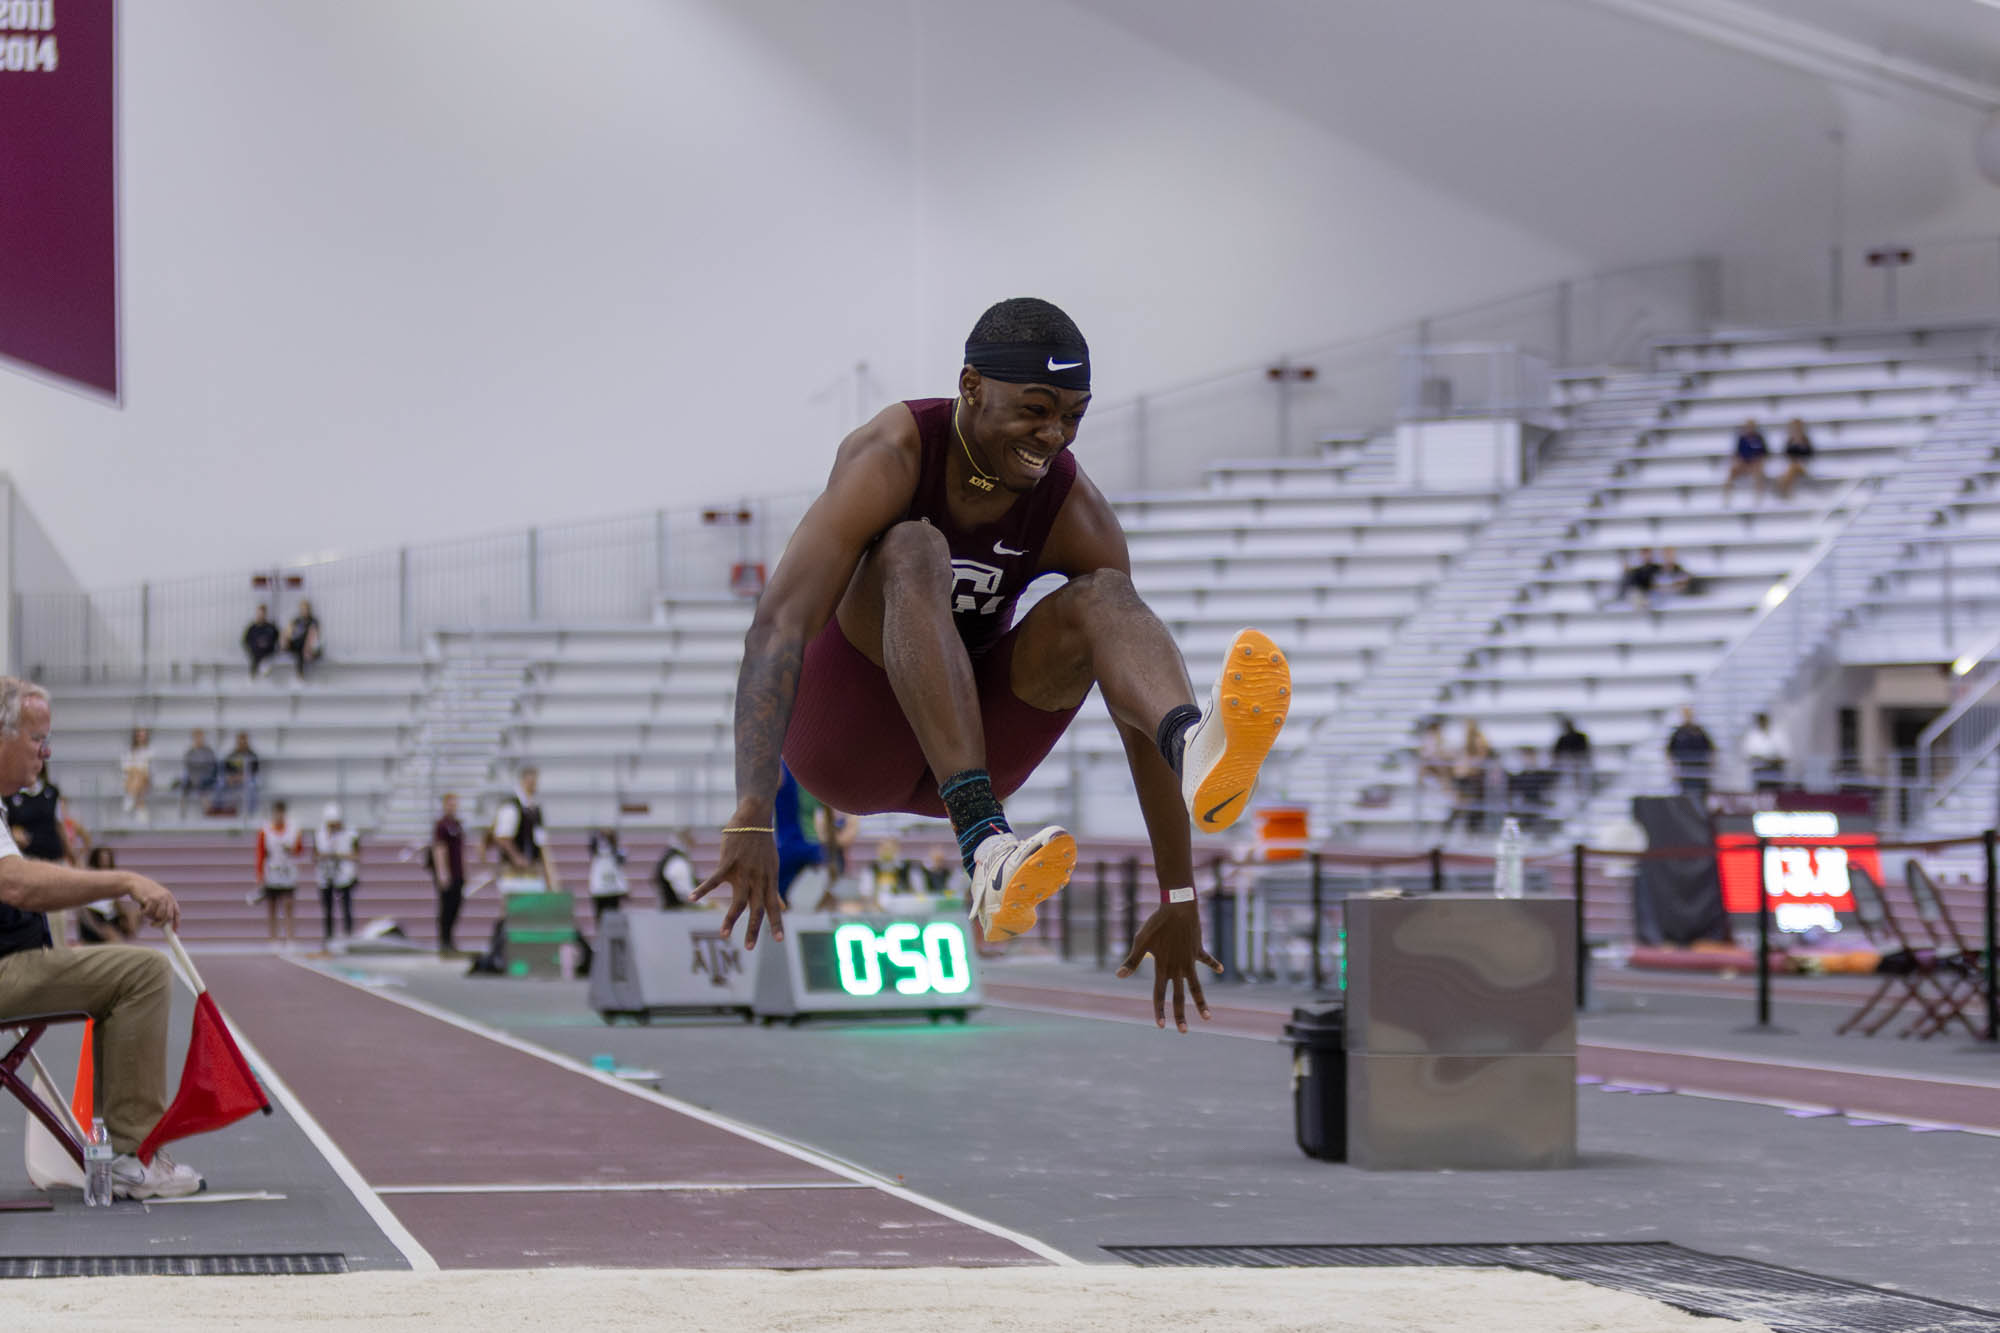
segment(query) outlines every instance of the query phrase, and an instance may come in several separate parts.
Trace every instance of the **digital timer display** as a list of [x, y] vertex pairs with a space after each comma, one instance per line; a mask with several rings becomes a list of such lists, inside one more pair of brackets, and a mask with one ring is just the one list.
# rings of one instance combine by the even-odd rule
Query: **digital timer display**
[[965, 994], [972, 982], [965, 928], [958, 922], [945, 920], [926, 923], [890, 922], [878, 926], [858, 921], [844, 922], [829, 930], [807, 930], [798, 936], [806, 992], [813, 993], [836, 992], [862, 998], [880, 995], [921, 996], [955, 996]]

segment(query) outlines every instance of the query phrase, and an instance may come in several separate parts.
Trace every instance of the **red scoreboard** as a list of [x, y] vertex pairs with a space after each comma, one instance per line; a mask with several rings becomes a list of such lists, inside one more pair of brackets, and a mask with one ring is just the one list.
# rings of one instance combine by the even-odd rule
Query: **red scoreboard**
[[1715, 845], [1724, 906], [1730, 914], [1753, 915], [1758, 911], [1758, 842], [1765, 840], [1763, 881], [1777, 929], [1796, 933], [1817, 927], [1830, 933], [1842, 929], [1838, 917], [1855, 910], [1849, 883], [1850, 867], [1865, 870], [1879, 885], [1882, 876], [1873, 818], [1820, 811], [1769, 811], [1746, 815], [1723, 815], [1716, 818]]

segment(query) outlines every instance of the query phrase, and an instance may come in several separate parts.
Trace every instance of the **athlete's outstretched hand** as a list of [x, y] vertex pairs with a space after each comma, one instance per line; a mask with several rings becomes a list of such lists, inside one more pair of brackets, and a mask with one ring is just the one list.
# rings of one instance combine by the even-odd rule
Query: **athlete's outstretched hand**
[[767, 832], [724, 833], [719, 867], [695, 889], [691, 899], [697, 902], [718, 886], [729, 883], [734, 893], [721, 925], [723, 935], [730, 936], [737, 920], [748, 908], [749, 916], [744, 947], [755, 949], [762, 925], [768, 917], [772, 938], [782, 941], [783, 903], [778, 891], [778, 856], [774, 836]]
[[1154, 959], [1153, 999], [1157, 1025], [1166, 1027], [1165, 999], [1168, 982], [1172, 981], [1174, 1021], [1179, 1033], [1187, 1033], [1186, 994], [1192, 993], [1198, 1013], [1205, 1022], [1211, 1017], [1198, 975], [1197, 962], [1220, 974], [1224, 966], [1202, 947], [1199, 905], [1194, 901], [1164, 905], [1140, 927], [1132, 948], [1116, 973], [1121, 978], [1131, 976], [1148, 952]]

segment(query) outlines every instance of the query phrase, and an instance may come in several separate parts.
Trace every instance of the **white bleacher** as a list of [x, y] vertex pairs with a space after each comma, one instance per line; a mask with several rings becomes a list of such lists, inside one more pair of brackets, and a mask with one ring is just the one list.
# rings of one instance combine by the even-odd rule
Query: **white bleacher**
[[[1116, 502], [1130, 547], [1136, 584], [1175, 635], [1196, 677], [1204, 676], [1243, 623], [1260, 622], [1282, 638], [1294, 669], [1299, 735], [1313, 715], [1327, 713], [1492, 512], [1493, 496], [1477, 493], [1412, 495], [1330, 486], [1380, 461], [1337, 446], [1323, 457], [1233, 463], [1212, 468], [1202, 490], [1133, 496]], [[499, 628], [482, 631], [481, 642], [495, 657], [526, 660], [531, 678], [503, 744], [494, 782], [529, 761], [539, 767], [545, 807], [558, 824], [603, 823], [625, 806], [627, 820], [696, 824], [725, 816], [734, 802], [732, 707], [735, 674], [752, 608], [739, 599], [692, 599], [667, 602], [653, 626]], [[1092, 699], [1068, 739], [1012, 804], [1019, 819], [1074, 818], [1080, 802], [1086, 819], [1123, 833], [1137, 829], [1137, 810], [1124, 779], [1100, 784], [1100, 770], [1124, 770], [1123, 748], [1101, 702]], [[1080, 773], [1092, 789], [1106, 786], [1119, 794], [1103, 810], [1071, 787]]]
[[113, 831], [123, 828], [121, 762], [134, 727], [147, 726], [152, 736], [154, 787], [149, 810], [151, 828], [224, 828], [241, 821], [207, 816], [172, 790], [192, 729], [201, 728], [220, 759], [232, 748], [237, 732], [247, 732], [260, 760], [260, 800], [284, 799], [316, 822], [321, 804], [342, 801], [354, 823], [373, 822], [397, 759], [410, 743], [417, 708], [427, 684], [423, 660], [413, 657], [322, 662], [302, 685], [285, 672], [253, 680], [242, 667], [219, 664], [180, 681], [157, 684], [52, 684], [55, 730], [50, 771], [87, 827]]
[[[1488, 633], [1439, 693], [1434, 709], [1449, 720], [1476, 716], [1499, 751], [1549, 744], [1560, 711], [1590, 732], [1600, 766], [1615, 767], [1634, 746], [1656, 747], [1667, 717], [1869, 479], [1883, 475], [1956, 404], [1982, 365], [1984, 328], [1801, 337], [1723, 336], [1660, 345], [1657, 366], [1678, 376], [1653, 420], [1584, 507], [1550, 528], [1540, 569], [1492, 601]], [[1221, 462], [1207, 470], [1202, 488], [1119, 499], [1138, 588], [1176, 636], [1199, 688], [1236, 628], [1258, 622], [1287, 648], [1297, 691], [1288, 740], [1335, 713], [1499, 511], [1494, 494], [1399, 494], [1390, 487], [1387, 436], [1336, 442], [1315, 457]], [[751, 603], [720, 596], [668, 600], [650, 625], [525, 625], [446, 636], [473, 656], [502, 665], [496, 733], [477, 762], [490, 789], [503, 788], [522, 763], [538, 764], [550, 818], [567, 827], [614, 821], [709, 825], [733, 807], [732, 699]], [[451, 712], [435, 665], [412, 659], [326, 663], [305, 686], [247, 679], [240, 665], [206, 667], [187, 680], [139, 689], [98, 685], [58, 690], [57, 779], [116, 808], [118, 758], [135, 721], [154, 727], [158, 823], [189, 727], [204, 726], [218, 752], [248, 729], [265, 763], [266, 788], [311, 808], [334, 796], [373, 810], [429, 719]], [[1923, 619], [1937, 638], [1948, 557], [1954, 608], [1966, 619], [2000, 620], [2000, 458], [1941, 504], [1937, 532], [1877, 591], [1853, 637], [1910, 646]], [[1081, 817], [1084, 832], [1138, 832], [1118, 734], [1096, 699], [1013, 806], [1020, 819]], [[1817, 450], [1808, 478], [1787, 502], [1742, 487], [1726, 509], [1719, 493], [1736, 424], [1754, 415], [1777, 452], [1792, 416], [1807, 421]], [[1703, 587], [1650, 608], [1601, 605], [1618, 582], [1620, 553], [1672, 546]], [[1382, 774], [1393, 798], [1356, 809], [1346, 831], [1408, 837], [1408, 758]], [[1562, 400], [1587, 405], [1596, 389], [1587, 377], [1570, 377]]]
[[[1710, 339], [1661, 346], [1658, 364], [1682, 377], [1617, 473], [1551, 542], [1544, 567], [1493, 610], [1492, 632], [1437, 701], [1441, 716], [1479, 718], [1496, 748], [1547, 747], [1560, 711], [1590, 732], [1600, 765], [1614, 768], [1632, 747], [1656, 745], [1668, 715], [1853, 499], [1857, 483], [1880, 475], [1950, 409], [1977, 370], [1979, 330], [1942, 330], [1928, 335], [1878, 330], [1833, 340]], [[1298, 686], [1291, 736], [1332, 712], [1495, 512], [1494, 495], [1402, 495], [1387, 489], [1381, 440], [1367, 446], [1369, 486], [1356, 485], [1363, 448], [1353, 440], [1313, 458], [1233, 461], [1209, 468], [1203, 489], [1119, 500], [1138, 587], [1174, 633], [1197, 679], [1242, 623], [1263, 623], [1286, 644]], [[661, 626], [496, 631], [495, 644], [532, 662], [533, 679], [503, 749], [502, 768], [536, 760], [551, 813], [564, 822], [599, 822], [622, 804], [644, 805], [663, 823], [721, 817], [734, 802], [730, 704], [748, 604], [714, 598], [663, 607]], [[1100, 702], [1089, 701], [1060, 749], [1016, 801], [1025, 817], [1078, 817], [1106, 832], [1137, 832], [1136, 808], [1124, 793], [1122, 745]], [[1726, 510], [1719, 494], [1737, 423], [1754, 415], [1778, 451], [1787, 421], [1803, 417], [1817, 446], [1809, 475], [1786, 502], [1741, 487]], [[1653, 609], [1600, 605], [1618, 583], [1620, 553], [1669, 546], [1703, 583], [1695, 595], [1663, 598]], [[1408, 801], [1392, 798], [1377, 814], [1357, 810], [1351, 832], [1407, 831]], [[1390, 786], [1410, 780], [1408, 764], [1384, 773]], [[1590, 386], [1572, 382], [1564, 396], [1587, 401]]]
[[[1856, 501], [1858, 483], [1884, 475], [1961, 402], [1982, 368], [1988, 328], [1868, 330], [1841, 336], [1735, 335], [1661, 344], [1655, 365], [1683, 377], [1661, 404], [1660, 418], [1551, 548], [1544, 569], [1495, 610], [1491, 636], [1444, 691], [1436, 710], [1454, 743], [1461, 719], [1476, 718], [1504, 762], [1515, 746], [1531, 745], [1544, 755], [1557, 732], [1556, 714], [1568, 714], [1590, 735], [1597, 767], [1616, 771], [1636, 747], [1657, 748], [1675, 711], [1771, 592]], [[1740, 483], [1727, 508], [1721, 493], [1738, 424], [1755, 417], [1774, 450], [1766, 468], [1775, 482], [1787, 422], [1804, 419], [1816, 449], [1807, 477], [1785, 502]], [[1692, 595], [1661, 596], [1652, 609], [1605, 603], [1621, 575], [1621, 557], [1643, 547], [1672, 548], [1701, 585]], [[1390, 796], [1352, 815], [1356, 832], [1410, 837], [1415, 763], [1407, 753], [1382, 778]], [[1985, 531], [2000, 540], [2000, 504], [1959, 496], [1967, 555]], [[1938, 585], [1938, 574], [1919, 557], [1899, 584], [1919, 601]], [[1882, 615], [1908, 617], [1907, 599], [1885, 594]], [[1970, 604], [2000, 611], [2000, 569], [1989, 580], [1996, 601]], [[1440, 816], [1449, 803], [1432, 796], [1428, 813]], [[1961, 598], [1990, 585], [1966, 582]]]
[[1958, 495], [1940, 497], [1937, 522], [1906, 553], [1898, 568], [1875, 584], [1853, 627], [1841, 640], [1841, 657], [1847, 664], [1881, 664], [1952, 660], [2000, 625], [2000, 421], [1994, 427], [1995, 447], [1984, 470], [1966, 480], [1965, 487]]

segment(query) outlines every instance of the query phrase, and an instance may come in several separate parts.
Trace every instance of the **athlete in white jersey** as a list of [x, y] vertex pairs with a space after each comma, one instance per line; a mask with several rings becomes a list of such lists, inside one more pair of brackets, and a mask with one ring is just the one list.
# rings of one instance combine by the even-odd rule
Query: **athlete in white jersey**
[[279, 941], [278, 924], [281, 908], [285, 926], [283, 942], [289, 947], [295, 939], [295, 896], [298, 872], [297, 861], [303, 854], [303, 830], [288, 823], [287, 804], [276, 800], [271, 806], [272, 819], [259, 830], [256, 846], [256, 875], [259, 895], [266, 905], [269, 937], [274, 942]]

